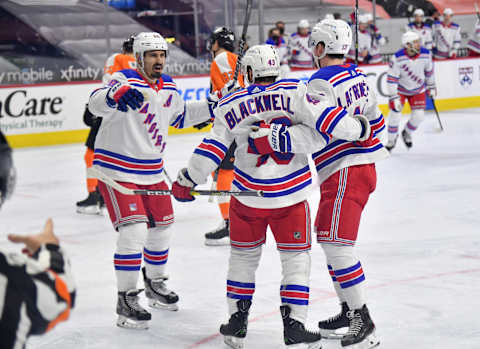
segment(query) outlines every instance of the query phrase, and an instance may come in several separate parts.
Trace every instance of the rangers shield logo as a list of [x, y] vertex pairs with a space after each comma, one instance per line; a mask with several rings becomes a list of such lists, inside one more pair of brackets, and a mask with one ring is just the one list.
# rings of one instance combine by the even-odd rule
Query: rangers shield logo
[[473, 67], [459, 67], [459, 81], [461, 85], [465, 88], [467, 88], [471, 86], [473, 82]]

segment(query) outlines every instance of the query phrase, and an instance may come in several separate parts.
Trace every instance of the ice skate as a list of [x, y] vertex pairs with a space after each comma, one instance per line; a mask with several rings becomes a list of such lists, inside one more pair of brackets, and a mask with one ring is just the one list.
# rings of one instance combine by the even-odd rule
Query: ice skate
[[361, 309], [350, 310], [346, 313], [350, 323], [348, 331], [341, 341], [341, 346], [350, 349], [368, 349], [376, 347], [380, 344], [379, 340], [375, 337], [375, 326], [370, 317], [368, 309], [365, 304]]
[[341, 312], [334, 316], [322, 321], [319, 321], [318, 325], [323, 338], [332, 339], [341, 339], [346, 333], [348, 329], [349, 325], [349, 320], [347, 316], [347, 312], [350, 311], [346, 302], [341, 302]]
[[142, 270], [145, 286], [145, 292], [148, 299], [148, 303], [150, 307], [158, 309], [163, 309], [173, 311], [177, 311], [178, 307], [177, 303], [179, 299], [178, 295], [172, 291], [167, 288], [165, 282], [168, 279], [166, 278], [151, 279], [147, 278], [145, 268], [142, 268]]
[[410, 149], [411, 148], [413, 144], [412, 143], [412, 138], [411, 133], [406, 131], [406, 129], [405, 128], [402, 132], [402, 137], [403, 141], [408, 149]]
[[210, 232], [205, 234], [205, 245], [210, 246], [215, 246], [228, 245], [230, 244], [229, 231], [229, 220], [225, 219], [218, 228]]
[[134, 329], [148, 329], [148, 323], [151, 319], [151, 314], [142, 307], [138, 302], [138, 294], [144, 290], [141, 289], [134, 289], [122, 292], [118, 292], [118, 296], [116, 312], [118, 313], [117, 326], [125, 328]]
[[238, 311], [236, 313], [232, 314], [227, 324], [222, 324], [220, 327], [220, 332], [224, 337], [224, 342], [229, 346], [234, 349], [243, 349], [244, 345], [244, 338], [246, 337], [247, 331], [249, 309], [251, 305], [251, 300], [239, 300], [237, 303], [237, 307]]
[[398, 138], [398, 133], [393, 139], [389, 138], [387, 145], [385, 147], [390, 153], [391, 151], [395, 146]]
[[304, 324], [294, 319], [290, 318], [291, 309], [288, 305], [280, 306], [280, 310], [283, 322], [284, 328], [284, 339], [285, 347], [289, 349], [321, 349], [321, 334], [318, 332], [312, 332], [305, 329]]
[[104, 202], [102, 197], [98, 190], [90, 192], [88, 196], [85, 200], [80, 201], [76, 203], [76, 209], [77, 213], [94, 215], [97, 214], [101, 214], [101, 210], [104, 205]]

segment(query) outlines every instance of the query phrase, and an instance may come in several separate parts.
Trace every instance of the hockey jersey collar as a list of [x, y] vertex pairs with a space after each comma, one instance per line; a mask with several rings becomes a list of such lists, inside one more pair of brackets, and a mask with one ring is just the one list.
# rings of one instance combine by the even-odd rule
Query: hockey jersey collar
[[157, 92], [163, 88], [164, 82], [162, 77], [161, 77], [154, 82], [153, 84], [139, 72], [137, 71], [138, 74], [140, 78], [144, 80], [149, 86]]

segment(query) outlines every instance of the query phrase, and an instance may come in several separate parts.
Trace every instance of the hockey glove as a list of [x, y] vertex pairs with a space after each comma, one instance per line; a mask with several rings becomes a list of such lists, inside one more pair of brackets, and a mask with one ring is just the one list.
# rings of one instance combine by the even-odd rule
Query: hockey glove
[[255, 154], [269, 154], [273, 152], [278, 152], [285, 153], [290, 152], [291, 146], [290, 137], [287, 126], [279, 124], [274, 124], [268, 125], [263, 122], [258, 126], [253, 126], [249, 135], [248, 142], [249, 143], [248, 152]]
[[358, 140], [356, 143], [362, 146], [367, 147], [371, 145], [373, 141], [374, 134], [371, 129], [371, 126], [369, 121], [364, 115], [360, 114], [355, 114], [357, 115], [352, 116], [359, 121], [361, 125], [362, 129], [362, 131]]
[[458, 58], [457, 57], [456, 51], [451, 51], [449, 54], [449, 58], [454, 59]]
[[190, 177], [186, 168], [179, 171], [176, 181], [172, 185], [172, 193], [176, 200], [182, 202], [188, 202], [196, 199], [190, 194], [191, 191], [196, 185]]
[[428, 88], [427, 93], [428, 97], [431, 97], [429, 98], [435, 99], [436, 97], [436, 88]]
[[400, 100], [400, 96], [396, 95], [389, 98], [389, 108], [393, 111], [397, 112], [401, 112], [402, 108], [402, 105]]
[[127, 112], [129, 106], [133, 110], [140, 108], [144, 101], [144, 97], [142, 93], [136, 89], [132, 88], [127, 84], [123, 84], [118, 82], [109, 89], [107, 95], [107, 104], [111, 107], [117, 106], [118, 111]]

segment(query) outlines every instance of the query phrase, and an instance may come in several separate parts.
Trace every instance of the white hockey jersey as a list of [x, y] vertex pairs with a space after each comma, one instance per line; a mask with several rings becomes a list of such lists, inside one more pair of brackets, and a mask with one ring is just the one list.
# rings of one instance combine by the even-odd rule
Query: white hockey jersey
[[[248, 152], [248, 137], [252, 127], [262, 121], [270, 124], [279, 123], [287, 126], [307, 121], [309, 125], [298, 131], [301, 135], [298, 140], [300, 144], [305, 140], [317, 144], [316, 149], [320, 149], [333, 134], [346, 139], [358, 139], [362, 131], [360, 123], [355, 119], [348, 116], [345, 109], [332, 104], [312, 102], [308, 100], [307, 87], [297, 79], [285, 79], [270, 85], [253, 85], [228, 95], [221, 99], [214, 113], [216, 117], [211, 132], [194, 151], [188, 166], [188, 173], [195, 183], [204, 184], [208, 176], [220, 163], [232, 142], [236, 140], [235, 162], [233, 187], [241, 191], [252, 190], [264, 190], [264, 197], [254, 197], [238, 196], [237, 199], [247, 206], [261, 208], [277, 208], [290, 206], [306, 199], [312, 181], [307, 154], [296, 154], [275, 152], [271, 154], [261, 155]], [[319, 136], [317, 130], [323, 133], [323, 137]]]
[[452, 22], [448, 26], [443, 23], [439, 21], [435, 21], [432, 28], [433, 32], [433, 57], [439, 59], [445, 59], [449, 58], [452, 54], [456, 55], [461, 43], [460, 26], [457, 24]]
[[418, 55], [410, 57], [406, 54], [405, 49], [398, 50], [392, 57], [389, 63], [389, 68], [387, 78], [387, 89], [389, 96], [394, 96], [398, 93], [407, 96], [423, 93], [427, 89], [435, 87], [434, 69], [432, 59], [431, 52], [422, 46]]
[[309, 38], [310, 34], [303, 36], [297, 33], [291, 35], [288, 46], [290, 59], [290, 67], [305, 68], [314, 68], [313, 55], [308, 45]]
[[432, 29], [430, 25], [422, 22], [421, 26], [417, 26], [415, 22], [410, 22], [412, 23], [407, 24], [405, 28], [405, 31], [412, 31], [417, 33], [420, 37], [421, 41], [421, 45], [429, 50], [432, 50], [433, 39], [432, 36]]
[[[91, 95], [88, 107], [92, 114], [103, 118], [95, 143], [95, 149], [93, 165], [98, 169], [118, 181], [129, 182], [139, 184], [153, 184], [163, 181], [164, 154], [168, 133], [168, 127], [185, 128], [209, 120], [211, 116], [206, 101], [192, 102], [186, 104], [176, 89], [176, 85], [168, 75], [162, 75], [155, 85], [150, 85], [136, 70], [123, 70], [112, 74], [112, 80], [108, 86], [95, 90]], [[141, 108], [134, 111], [129, 108], [127, 112], [118, 111], [115, 105], [109, 105], [106, 97], [110, 86], [118, 82], [128, 84], [133, 88], [138, 89], [144, 96], [144, 102]]]
[[[385, 40], [380, 33], [375, 33], [370, 30], [358, 31], [358, 52], [359, 50], [358, 61], [359, 63], [370, 64], [381, 63], [382, 57], [380, 51], [380, 46], [384, 44]], [[355, 47], [353, 44], [346, 56], [346, 57], [352, 60], [355, 60]], [[365, 51], [368, 52], [367, 56], [362, 56], [361, 53]], [[355, 36], [352, 41], [355, 42]]]
[[[307, 139], [311, 134], [305, 133], [301, 124], [289, 128], [289, 134], [291, 141], [291, 153], [311, 153], [317, 170], [320, 183], [342, 168], [364, 164], [374, 163], [389, 156], [388, 152], [384, 147], [387, 135], [384, 118], [377, 105], [376, 96], [373, 89], [369, 87], [365, 73], [352, 64], [330, 66], [320, 69], [312, 76], [307, 84], [310, 98], [314, 99], [314, 103], [322, 101], [326, 104], [334, 104], [346, 108], [349, 114], [362, 114], [368, 118], [374, 136], [371, 145], [339, 139], [334, 136], [327, 139], [327, 144], [322, 148], [316, 148], [315, 139]], [[314, 116], [313, 122], [319, 123], [324, 116], [320, 114]], [[314, 137], [319, 137], [318, 132]]]
[[467, 44], [468, 48], [475, 52], [480, 54], [480, 19], [479, 21], [478, 19], [476, 24], [475, 29]]

